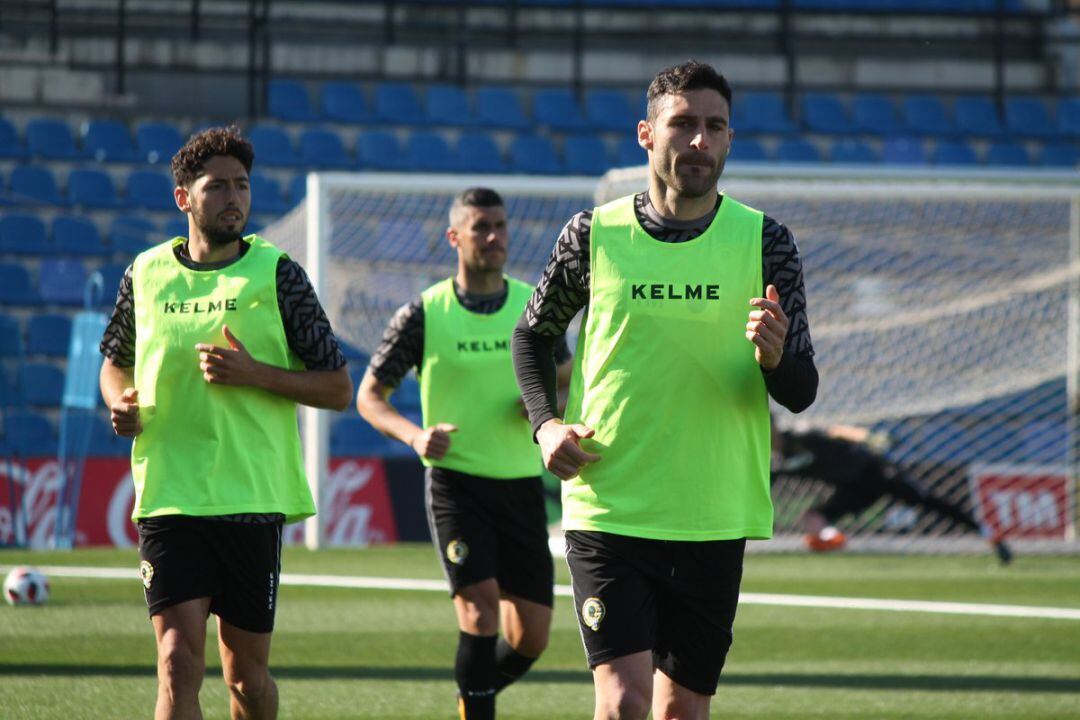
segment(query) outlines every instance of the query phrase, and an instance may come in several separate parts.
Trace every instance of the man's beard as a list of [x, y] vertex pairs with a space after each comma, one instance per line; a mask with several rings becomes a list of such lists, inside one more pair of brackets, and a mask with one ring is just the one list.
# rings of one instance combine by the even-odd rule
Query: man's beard
[[717, 161], [715, 166], [708, 175], [698, 177], [679, 174], [677, 168], [669, 172], [665, 170], [660, 176], [663, 181], [677, 192], [680, 197], [689, 198], [698, 198], [717, 193], [718, 182], [724, 168], [724, 162], [722, 158]]
[[237, 241], [243, 237], [243, 231], [246, 226], [246, 219], [236, 230], [211, 225], [203, 215], [193, 209], [193, 216], [196, 226], [210, 245], [216, 247], [224, 246]]

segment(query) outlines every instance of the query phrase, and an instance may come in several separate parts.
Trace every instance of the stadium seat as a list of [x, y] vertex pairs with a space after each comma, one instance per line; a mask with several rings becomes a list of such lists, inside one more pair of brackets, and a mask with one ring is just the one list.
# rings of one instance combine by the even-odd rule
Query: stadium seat
[[102, 278], [102, 282], [101, 305], [110, 307], [114, 304], [120, 285], [129, 263], [124, 262], [122, 263], [111, 263], [100, 266], [94, 272], [99, 273]]
[[85, 267], [80, 260], [72, 258], [44, 259], [40, 267], [40, 294], [42, 301], [48, 304], [53, 304], [71, 306], [79, 306], [83, 305], [87, 275]]
[[459, 170], [463, 172], [492, 173], [506, 173], [509, 169], [493, 139], [485, 133], [479, 132], [462, 134], [458, 141], [457, 153]]
[[169, 240], [179, 237], [187, 238], [189, 227], [187, 216], [181, 216], [168, 219], [163, 228], [164, 239]]
[[411, 134], [406, 143], [405, 154], [407, 166], [411, 170], [415, 170], [431, 172], [453, 172], [459, 169], [459, 163], [442, 135], [435, 132], [418, 131]]
[[358, 348], [353, 344], [339, 338], [339, 346], [349, 365], [354, 368], [358, 367], [362, 370], [366, 368], [370, 361], [370, 356]]
[[25, 362], [20, 364], [16, 372], [16, 385], [20, 396], [24, 403], [33, 406], [59, 406], [62, 400], [64, 381], [64, 373], [56, 366], [50, 363]]
[[307, 90], [303, 84], [294, 80], [278, 79], [271, 79], [268, 84], [268, 112], [271, 117], [288, 122], [311, 122], [316, 120], [316, 115], [312, 107]]
[[254, 147], [256, 157], [261, 165], [295, 167], [302, 165], [302, 161], [296, 153], [289, 137], [282, 129], [267, 125], [256, 125], [250, 129], [247, 137]]
[[126, 457], [130, 455], [131, 449], [131, 439], [118, 436], [113, 430], [108, 419], [96, 414], [71, 415], [69, 422], [90, 425], [87, 429], [81, 432], [88, 433], [87, 456], [92, 457]]
[[533, 94], [532, 113], [535, 124], [561, 133], [578, 133], [587, 129], [589, 125], [574, 94], [569, 89], [556, 88], [538, 90]]
[[128, 128], [120, 122], [111, 120], [91, 120], [83, 126], [83, 147], [86, 155], [100, 162], [135, 162], [140, 158]]
[[907, 130], [916, 135], [923, 136], [952, 137], [956, 135], [956, 129], [953, 121], [944, 105], [938, 97], [931, 95], [914, 95], [903, 99], [901, 106], [903, 119]]
[[169, 164], [172, 158], [184, 143], [184, 139], [179, 130], [171, 124], [163, 122], [145, 122], [136, 126], [135, 133], [135, 139], [139, 154], [143, 159], [152, 164]]
[[1000, 120], [996, 105], [990, 98], [983, 96], [957, 98], [953, 106], [953, 111], [957, 129], [961, 135], [970, 137], [997, 138], [1002, 137], [1006, 132]]
[[21, 326], [17, 318], [6, 314], [0, 314], [0, 358], [21, 358], [23, 351], [23, 343]]
[[524, 113], [518, 97], [513, 91], [505, 88], [485, 86], [477, 89], [475, 94], [476, 112], [477, 122], [483, 127], [495, 129], [509, 129], [524, 130], [531, 127], [531, 123]]
[[875, 150], [868, 144], [858, 140], [844, 139], [836, 142], [830, 148], [829, 157], [832, 162], [844, 164], [870, 164], [880, 162], [880, 158]]
[[[1057, 130], [1060, 137], [1074, 139], [1080, 138], [1080, 98], [1075, 97], [1062, 99], [1058, 102], [1057, 120], [1058, 118]], [[3, 152], [0, 148], [0, 156], [3, 156]]]
[[4, 443], [17, 456], [22, 458], [35, 457], [52, 457], [57, 454], [58, 446], [55, 430], [47, 417], [36, 412], [29, 411], [9, 412], [4, 419]]
[[516, 173], [535, 174], [562, 174], [565, 168], [550, 140], [545, 137], [534, 135], [521, 135], [512, 140], [510, 146], [510, 163], [512, 171]]
[[288, 211], [289, 207], [285, 201], [278, 181], [272, 176], [255, 170], [251, 177], [251, 213], [265, 213], [279, 215]]
[[887, 96], [876, 94], [859, 94], [854, 97], [853, 104], [853, 124], [855, 132], [862, 134], [870, 134], [882, 137], [895, 136], [903, 132], [903, 126], [898, 117], [896, 109], [892, 101]]
[[791, 121], [783, 100], [778, 92], [747, 92], [742, 94], [733, 102], [731, 126], [737, 132], [752, 134], [794, 134], [797, 130], [795, 124]]
[[342, 417], [332, 424], [330, 434], [330, 452], [333, 457], [379, 457], [391, 451], [390, 445], [393, 441], [382, 435], [363, 419], [359, 417]]
[[177, 210], [174, 194], [174, 184], [171, 177], [161, 172], [150, 170], [139, 170], [129, 174], [126, 181], [126, 194], [127, 204], [132, 207], [149, 210]]
[[28, 152], [22, 142], [14, 125], [6, 119], [0, 117], [0, 158], [22, 160], [28, 156]]
[[1062, 142], [1056, 143], [1045, 143], [1038, 154], [1037, 164], [1045, 167], [1066, 168], [1076, 169], [1080, 163], [1080, 151], [1075, 144]]
[[69, 174], [67, 184], [69, 197], [72, 204], [86, 208], [99, 209], [115, 209], [121, 206], [111, 177], [103, 171], [92, 169], [75, 169]]
[[854, 126], [839, 98], [831, 94], [817, 93], [809, 93], [802, 98], [801, 108], [802, 112], [802, 124], [808, 131], [825, 134], [851, 134], [854, 130]]
[[780, 142], [776, 150], [776, 160], [782, 162], [794, 162], [798, 163], [817, 162], [821, 162], [821, 156], [816, 146], [806, 140], [799, 138], [790, 138]]
[[307, 178], [306, 174], [301, 173], [294, 176], [290, 181], [287, 188], [287, 201], [290, 203], [290, 207], [294, 206], [303, 200], [306, 196], [306, 192]]
[[586, 91], [585, 99], [585, 113], [588, 121], [596, 130], [619, 132], [632, 132], [639, 119], [631, 108], [627, 95], [621, 91], [606, 89], [594, 89]]
[[85, 154], [77, 146], [70, 129], [64, 121], [50, 118], [38, 118], [28, 121], [26, 128], [27, 149], [31, 155], [50, 160], [80, 160], [85, 158]]
[[68, 354], [71, 331], [71, 320], [67, 315], [59, 314], [42, 314], [31, 317], [28, 324], [26, 353], [31, 356], [38, 355], [53, 357], [66, 358]]
[[1030, 158], [1025, 147], [1021, 143], [1004, 141], [992, 143], [987, 150], [986, 160], [988, 165], [1022, 166], [1030, 165]]
[[1025, 97], [1010, 97], [1005, 99], [1005, 127], [1011, 137], [1046, 139], [1052, 139], [1056, 137], [1056, 130], [1046, 105], [1040, 99]]
[[417, 126], [427, 124], [427, 119], [419, 99], [413, 87], [405, 83], [391, 82], [385, 82], [377, 85], [374, 90], [374, 108], [377, 121], [393, 125], [404, 125]]
[[401, 382], [392, 395], [392, 401], [396, 409], [402, 412], [421, 409], [421, 394], [419, 382], [416, 377], [412, 375], [407, 375]]
[[39, 294], [32, 283], [28, 271], [22, 264], [14, 263], [2, 263], [0, 267], [0, 305], [38, 305], [41, 301]]
[[96, 225], [85, 217], [65, 216], [56, 216], [52, 223], [52, 246], [55, 253], [61, 255], [88, 256], [105, 256], [109, 254], [109, 250], [104, 244]]
[[54, 248], [48, 237], [45, 226], [40, 218], [33, 214], [12, 212], [0, 216], [0, 253], [26, 255], [47, 255], [53, 253]]
[[571, 174], [593, 176], [603, 175], [612, 165], [605, 145], [601, 138], [589, 135], [583, 136], [570, 136], [565, 139], [563, 150], [565, 161], [566, 171]]
[[355, 162], [346, 149], [339, 135], [335, 131], [319, 128], [311, 128], [303, 131], [300, 136], [300, 157], [304, 166], [326, 169], [350, 169], [355, 167]]
[[930, 157], [932, 163], [940, 165], [969, 166], [978, 165], [980, 161], [974, 150], [968, 143], [957, 140], [942, 140], [937, 143]]
[[437, 125], [458, 127], [469, 126], [474, 123], [467, 95], [462, 88], [451, 85], [438, 84], [430, 86], [427, 90], [425, 96], [425, 105], [427, 121], [431, 124]]
[[130, 215], [118, 215], [111, 220], [108, 235], [108, 243], [113, 252], [130, 257], [146, 249], [156, 241], [165, 239], [158, 236], [158, 229], [154, 223], [143, 217]]
[[10, 194], [13, 200], [21, 204], [45, 204], [64, 207], [69, 204], [67, 199], [61, 194], [51, 171], [47, 168], [35, 165], [19, 165], [13, 169], [11, 176]]
[[357, 157], [360, 167], [380, 170], [402, 170], [406, 168], [405, 156], [395, 135], [388, 131], [375, 130], [360, 133], [357, 139]]
[[926, 149], [923, 141], [919, 138], [903, 137], [890, 137], [883, 140], [882, 159], [887, 164], [926, 164]]
[[[646, 152], [638, 143], [636, 137], [625, 137], [617, 142], [615, 156], [615, 167], [629, 167], [645, 165], [647, 161], [647, 156]], [[733, 148], [738, 144], [738, 140], [732, 144]], [[733, 149], [733, 153], [737, 151]]]
[[345, 82], [328, 82], [323, 84], [320, 94], [320, 101], [322, 117], [327, 120], [346, 123], [366, 123], [372, 121], [373, 115], [369, 110], [362, 90], [354, 84]]
[[[764, 145], [751, 138], [738, 138], [732, 142], [730, 153], [727, 158], [728, 161], [747, 162], [761, 162], [769, 159]], [[641, 160], [645, 161], [644, 152], [633, 140], [633, 146], [627, 148], [636, 156], [641, 156]]]

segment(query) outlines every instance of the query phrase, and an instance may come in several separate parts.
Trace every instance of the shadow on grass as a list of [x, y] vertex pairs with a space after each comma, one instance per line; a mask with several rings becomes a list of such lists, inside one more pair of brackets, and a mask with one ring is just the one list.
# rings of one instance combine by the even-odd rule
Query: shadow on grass
[[[1080, 694], [1080, 684], [1073, 679], [1008, 676], [868, 675], [846, 674], [812, 674], [786, 673], [742, 674], [734, 672], [722, 675], [720, 693], [724, 686], [781, 687], [959, 692], [968, 691], [985, 691]], [[299, 666], [283, 665], [270, 668], [275, 677], [282, 679], [307, 680], [354, 680], [453, 681], [453, 670], [448, 667]], [[54, 664], [0, 664], [0, 676], [111, 677], [156, 677], [154, 666], [90, 664], [76, 665]], [[591, 675], [583, 670], [538, 669], [529, 673], [524, 682], [576, 684], [591, 684]], [[220, 676], [220, 667], [207, 667], [207, 677]]]

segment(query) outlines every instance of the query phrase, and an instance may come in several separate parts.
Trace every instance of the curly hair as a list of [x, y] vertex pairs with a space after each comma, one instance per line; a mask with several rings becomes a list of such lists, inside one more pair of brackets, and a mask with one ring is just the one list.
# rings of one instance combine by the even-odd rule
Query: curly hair
[[730, 113], [732, 98], [732, 91], [727, 79], [710, 65], [693, 60], [689, 60], [681, 64], [664, 69], [651, 82], [647, 92], [647, 119], [654, 120], [660, 109], [660, 101], [664, 96], [682, 94], [693, 90], [712, 89], [720, 93], [727, 101]]
[[177, 186], [187, 188], [199, 177], [205, 173], [205, 163], [215, 156], [231, 156], [238, 160], [249, 174], [254, 160], [254, 150], [252, 144], [244, 137], [236, 126], [210, 128], [191, 136], [181, 149], [173, 156], [171, 163], [171, 172]]

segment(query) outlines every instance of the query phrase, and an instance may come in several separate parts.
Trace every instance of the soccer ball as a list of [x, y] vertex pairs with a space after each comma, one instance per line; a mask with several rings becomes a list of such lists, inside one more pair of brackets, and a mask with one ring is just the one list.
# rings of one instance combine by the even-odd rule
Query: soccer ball
[[42, 605], [48, 600], [50, 591], [49, 582], [46, 576], [34, 568], [21, 566], [11, 570], [6, 577], [3, 586], [4, 598], [10, 605]]

